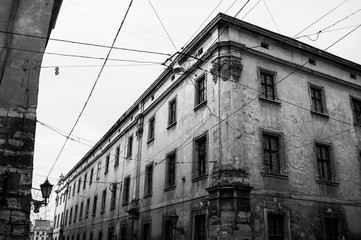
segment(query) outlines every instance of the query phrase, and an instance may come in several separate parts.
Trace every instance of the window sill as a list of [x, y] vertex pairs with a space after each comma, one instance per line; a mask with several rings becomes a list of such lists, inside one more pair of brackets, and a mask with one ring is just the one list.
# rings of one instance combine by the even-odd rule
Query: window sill
[[130, 202], [125, 202], [127, 203], [122, 203], [123, 208], [124, 207], [130, 204], [128, 203]]
[[205, 175], [202, 175], [192, 178], [192, 182], [195, 182], [206, 179], [208, 178], [208, 174], [203, 174]]
[[261, 172], [261, 175], [265, 177], [270, 177], [274, 178], [283, 179], [285, 180], [288, 179], [288, 176], [283, 174], [278, 174], [267, 172]]
[[312, 115], [318, 116], [328, 119], [329, 117], [330, 116], [326, 113], [317, 112], [312, 110], [310, 111]]
[[174, 122], [169, 124], [167, 128], [167, 130], [168, 130], [174, 127], [177, 123], [176, 121]]
[[316, 183], [324, 185], [334, 186], [338, 186], [339, 184], [339, 183], [334, 181], [320, 180], [316, 180]]
[[113, 211], [117, 208], [113, 207], [109, 209], [111, 210], [109, 211]]
[[174, 186], [167, 186], [164, 190], [165, 192], [173, 190], [176, 188], [176, 185], [172, 185]]
[[149, 198], [153, 197], [152, 196], [152, 193], [148, 194], [143, 196], [144, 199]]
[[270, 99], [260, 96], [259, 99], [261, 101], [277, 105], [281, 105], [281, 102], [277, 100]]
[[196, 111], [201, 108], [207, 104], [207, 100], [204, 100], [204, 101], [195, 106], [193, 110]]
[[149, 144], [153, 142], [154, 141], [154, 137], [150, 139], [148, 139], [147, 144]]

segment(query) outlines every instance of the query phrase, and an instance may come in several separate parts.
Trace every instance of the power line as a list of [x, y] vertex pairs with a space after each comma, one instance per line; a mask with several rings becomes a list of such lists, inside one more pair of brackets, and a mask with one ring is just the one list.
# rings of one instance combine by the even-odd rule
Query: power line
[[168, 37], [176, 51], [178, 51], [177, 48], [174, 43], [165, 27], [160, 18], [157, 12], [153, 6], [150, 0], [148, 0], [148, 1], [151, 6], [151, 7], [156, 15], [160, 23]]
[[255, 7], [259, 4], [261, 0], [259, 0], [249, 11], [245, 14], [241, 20], [243, 20]]
[[88, 103], [97, 84], [100, 77], [109, 57], [113, 47], [122, 28], [125, 20], [128, 14], [133, 2], [133, 0], [131, 0], [128, 7], [124, 17], [117, 32], [113, 41], [112, 46], [109, 50], [102, 67], [95, 81], [87, 99], [78, 117], [75, 122], [73, 127], [68, 135], [57, 157], [54, 162], [54, 163], [49, 172], [48, 175], [49, 176], [59, 158], [64, 149], [67, 142], [69, 138], [74, 130]]
[[277, 29], [278, 33], [280, 33], [280, 31], [272, 14], [269, 8], [268, 7], [268, 6], [265, 0], [263, 0], [264, 5], [265, 5], [268, 12], [273, 22]]
[[[82, 55], [69, 54], [57, 53], [42, 51], [30, 50], [26, 49], [16, 48], [4, 46], [0, 46], [0, 48], [4, 48], [12, 50], [22, 51], [34, 53], [44, 54], [60, 56], [67, 57], [83, 58], [88, 59], [102, 60], [106, 60], [106, 58], [101, 57], [97, 57]], [[142, 63], [157, 64], [162, 65], [162, 63], [160, 62], [146, 61], [142, 61], [130, 59], [120, 59], [108, 58], [107, 60], [111, 61], [124, 62]]]
[[312, 26], [325, 17], [335, 10], [349, 0], [346, 0], [344, 1], [328, 12], [315, 21], [299, 32], [295, 35], [292, 37], [295, 38], [300, 34]]
[[[53, 41], [68, 43], [73, 44], [88, 46], [94, 47], [105, 48], [106, 48], [108, 49], [112, 47], [110, 46], [99, 44], [84, 42], [70, 40], [55, 38], [50, 38], [39, 36], [34, 35], [17, 33], [13, 32], [4, 31], [0, 30], [0, 33], [2, 33], [14, 35], [18, 36], [35, 38]], [[171, 56], [171, 54], [160, 52], [151, 51], [145, 50], [136, 49], [119, 47], [113, 47], [113, 49], [118, 50], [128, 51], [142, 53], [153, 54], [167, 56]]]

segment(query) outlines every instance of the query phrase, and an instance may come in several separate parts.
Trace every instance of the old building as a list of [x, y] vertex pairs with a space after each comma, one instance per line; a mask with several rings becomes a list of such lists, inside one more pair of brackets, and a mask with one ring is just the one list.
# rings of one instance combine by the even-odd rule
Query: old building
[[48, 40], [51, 31], [54, 27], [62, 0], [30, 0], [1, 0], [0, 7], [0, 129], [0, 239], [24, 239], [29, 236], [31, 195], [33, 164], [33, 158], [39, 76], [42, 59]]
[[357, 64], [295, 40], [219, 13], [180, 53], [176, 53], [170, 65], [122, 116], [98, 142], [67, 174], [57, 193], [54, 239], [78, 240], [83, 239], [243, 239], [361, 239], [361, 169], [360, 165], [361, 83], [361, 66]]
[[52, 238], [52, 229], [51, 222], [50, 220], [36, 219], [35, 218], [33, 229], [33, 234], [31, 238], [29, 239], [34, 240], [51, 240]]

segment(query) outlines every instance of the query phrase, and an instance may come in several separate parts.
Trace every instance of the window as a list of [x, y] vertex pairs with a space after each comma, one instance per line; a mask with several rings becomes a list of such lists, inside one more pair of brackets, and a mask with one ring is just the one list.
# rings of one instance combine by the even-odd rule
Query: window
[[313, 112], [322, 113], [326, 113], [326, 107], [324, 93], [324, 88], [309, 84], [310, 88], [311, 104], [311, 109]]
[[83, 189], [87, 188], [86, 187], [87, 174], [86, 172], [84, 176]]
[[97, 170], [97, 174], [96, 178], [99, 179], [100, 177], [101, 164], [101, 160], [98, 164]]
[[57, 229], [59, 227], [60, 219], [60, 214], [58, 214], [57, 225]]
[[354, 121], [355, 124], [361, 124], [361, 101], [357, 99], [353, 98], [351, 98], [351, 103], [353, 111]]
[[89, 240], [93, 240], [93, 232], [90, 232], [90, 236]]
[[274, 100], [276, 99], [276, 95], [274, 79], [274, 75], [272, 74], [261, 71], [260, 73], [261, 83], [261, 90], [264, 98], [272, 100]]
[[329, 240], [338, 240], [339, 238], [339, 219], [335, 218], [331, 218], [327, 217], [326, 216], [325, 221], [326, 239]]
[[109, 153], [106, 157], [105, 170], [105, 175], [109, 170], [109, 163], [110, 159], [110, 155]]
[[148, 196], [152, 194], [153, 182], [153, 163], [152, 163], [147, 166], [146, 165], [145, 174], [145, 189], [144, 196]]
[[73, 209], [71, 206], [70, 210], [69, 219], [69, 225], [70, 225], [72, 221], [72, 217]]
[[199, 137], [194, 140], [194, 152], [193, 171], [193, 177], [197, 177], [205, 175], [207, 172], [207, 136], [208, 135], [204, 134], [203, 135]]
[[316, 65], [316, 60], [311, 58], [309, 58], [309, 64], [314, 65]]
[[356, 74], [352, 73], [350, 73], [350, 78], [355, 79], [356, 79]]
[[92, 168], [91, 171], [89, 178], [89, 185], [93, 184], [92, 183], [94, 172], [94, 168]]
[[115, 152], [115, 153], [114, 167], [117, 167], [119, 164], [120, 151], [120, 147], [118, 146], [117, 145]]
[[127, 204], [129, 203], [130, 187], [130, 176], [129, 176], [125, 178], [124, 181], [123, 197], [123, 204]]
[[176, 158], [176, 154], [174, 150], [173, 152], [168, 154], [166, 160], [166, 186], [165, 186], [166, 188], [170, 187], [175, 186], [175, 178]]
[[85, 218], [88, 218], [90, 206], [90, 198], [88, 198], [86, 203], [85, 214]]
[[75, 208], [74, 213], [74, 217], [73, 222], [76, 223], [77, 219], [78, 209], [78, 205], [76, 205]]
[[68, 215], [68, 210], [66, 210], [65, 219], [65, 227], [67, 225]]
[[113, 240], [114, 232], [114, 227], [113, 226], [109, 226], [108, 230], [108, 234], [107, 239], [109, 240]]
[[152, 117], [151, 117], [149, 121], [148, 136], [148, 141], [152, 141], [154, 139], [155, 135], [155, 116], [154, 116]]
[[283, 214], [269, 213], [268, 214], [268, 240], [283, 240], [285, 239], [284, 232], [284, 216]]
[[151, 240], [151, 233], [150, 222], [147, 222], [143, 224], [143, 240]]
[[200, 78], [195, 81], [195, 106], [197, 106], [202, 103], [206, 101], [206, 82], [205, 75], [202, 75]]
[[95, 216], [96, 215], [97, 201], [97, 195], [94, 196], [93, 204], [92, 215]]
[[282, 155], [280, 141], [281, 143], [281, 135], [279, 134], [271, 133], [267, 132], [263, 132], [263, 162], [264, 172], [276, 174], [281, 174], [283, 166], [282, 165], [282, 158], [281, 160]]
[[61, 213], [61, 222], [60, 220], [61, 227], [64, 223], [63, 221], [64, 213]]
[[204, 240], [208, 239], [206, 237], [206, 214], [201, 214], [199, 215], [195, 215], [194, 220], [194, 239], [197, 240]]
[[170, 101], [169, 104], [168, 111], [169, 109], [168, 118], [168, 123], [169, 127], [176, 123], [176, 99], [174, 99]]
[[84, 204], [84, 202], [81, 202], [80, 209], [79, 217], [79, 221], [83, 220], [82, 219]]
[[316, 143], [317, 166], [318, 179], [324, 181], [330, 181], [332, 180], [332, 176], [330, 160], [330, 145], [327, 145]]
[[76, 188], [76, 183], [74, 179], [73, 190], [72, 194], [74, 197]]
[[116, 184], [112, 184], [111, 191], [111, 197], [110, 210], [114, 210], [116, 207], [116, 200], [117, 190], [117, 186]]
[[125, 225], [124, 224], [121, 228], [120, 235], [120, 239], [123, 240], [127, 240], [127, 226]]
[[80, 191], [81, 185], [81, 178], [79, 178], [78, 183], [77, 193], [81, 192]]
[[269, 49], [269, 44], [264, 42], [261, 42], [261, 47], [267, 49]]
[[131, 158], [132, 156], [133, 139], [133, 135], [130, 135], [128, 139], [127, 152], [127, 158]]
[[70, 199], [71, 193], [70, 195], [71, 191], [71, 185], [69, 188], [68, 199]]
[[65, 201], [67, 192], [65, 192], [63, 198], [63, 204]]
[[57, 216], [55, 214], [54, 219], [54, 228], [55, 228]]
[[175, 239], [173, 237], [173, 225], [171, 220], [167, 219], [165, 222], [165, 240], [171, 240]]
[[98, 235], [98, 240], [102, 240], [103, 235], [101, 230], [100, 232], [99, 230]]
[[104, 213], [105, 212], [106, 198], [106, 190], [103, 190], [102, 195], [101, 209], [101, 213]]
[[83, 235], [83, 240], [86, 240], [86, 232], [84, 232]]

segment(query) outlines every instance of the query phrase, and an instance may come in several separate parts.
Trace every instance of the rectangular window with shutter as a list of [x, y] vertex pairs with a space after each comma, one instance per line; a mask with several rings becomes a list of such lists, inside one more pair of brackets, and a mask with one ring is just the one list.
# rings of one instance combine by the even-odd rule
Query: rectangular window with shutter
[[282, 141], [282, 134], [273, 132], [263, 131], [262, 136], [263, 161], [263, 171], [267, 173], [278, 174], [284, 174], [283, 165], [284, 165]]

